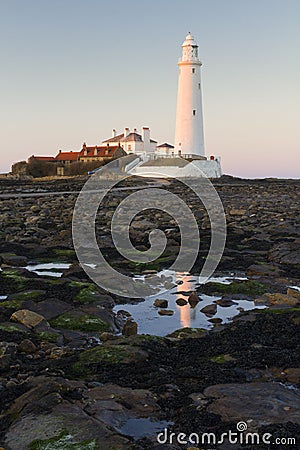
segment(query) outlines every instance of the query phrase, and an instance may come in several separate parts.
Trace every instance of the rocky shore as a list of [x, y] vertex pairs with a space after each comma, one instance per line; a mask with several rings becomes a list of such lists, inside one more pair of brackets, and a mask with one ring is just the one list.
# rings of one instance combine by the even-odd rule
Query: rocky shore
[[[299, 342], [300, 304], [300, 221], [299, 212], [300, 182], [296, 180], [243, 180], [224, 177], [213, 182], [225, 208], [227, 227], [227, 238], [225, 251], [217, 270], [219, 275], [234, 273], [242, 274], [244, 279], [227, 284], [209, 282], [183, 294], [179, 308], [189, 304], [209, 317], [214, 327], [210, 330], [195, 328], [183, 328], [163, 337], [138, 334], [137, 322], [128, 314], [115, 314], [114, 305], [140, 301], [120, 297], [94, 285], [78, 264], [72, 241], [72, 215], [77, 196], [86, 179], [80, 178], [41, 182], [0, 180], [0, 443], [5, 450], [70, 449], [120, 450], [207, 449], [241, 449], [298, 448], [300, 440], [300, 346]], [[110, 234], [111, 218], [116, 207], [134, 185], [144, 186], [152, 181], [127, 179], [122, 185], [122, 190], [116, 190], [105, 197], [96, 224], [98, 243], [106, 258], [114, 267], [128, 276], [153, 273], [169, 267], [178, 253], [181, 242], [180, 234], [175, 222], [167, 215], [155, 210], [141, 212], [132, 222], [131, 240], [140, 251], [149, 248], [148, 235], [158, 225], [168, 236], [168, 247], [157, 261], [144, 265], [127, 262], [116, 252]], [[204, 207], [192, 193], [179, 183], [155, 180], [181, 198], [192, 208], [201, 232], [201, 249], [191, 273], [197, 273], [205, 261], [210, 244], [210, 222]], [[230, 430], [236, 432], [238, 422], [244, 422], [249, 433], [272, 434], [271, 443], [190, 442], [185, 444], [177, 441], [178, 434], [213, 433], [218, 437]], [[241, 298], [267, 308], [243, 311], [227, 325], [215, 317], [217, 309], [229, 307]], [[38, 274], [29, 267], [34, 264], [61, 265], [62, 276], [50, 272]], [[203, 308], [201, 302], [203, 295], [215, 295], [219, 300]], [[160, 304], [162, 321], [169, 309]], [[296, 439], [288, 448], [284, 439]], [[165, 432], [158, 443], [157, 434]], [[170, 442], [170, 432], [175, 433]]]

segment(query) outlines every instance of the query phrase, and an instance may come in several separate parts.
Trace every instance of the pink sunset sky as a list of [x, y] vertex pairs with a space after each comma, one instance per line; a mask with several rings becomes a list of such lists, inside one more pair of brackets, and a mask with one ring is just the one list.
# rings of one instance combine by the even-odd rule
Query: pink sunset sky
[[206, 155], [221, 155], [223, 173], [244, 177], [299, 177], [300, 159], [300, 128], [299, 124], [300, 86], [300, 33], [299, 29], [300, 3], [296, 0], [254, 0], [250, 1], [230, 0], [191, 0], [187, 5], [179, 0], [143, 1], [133, 0], [108, 2], [92, 0], [85, 1], [71, 0], [44, 2], [36, 0], [14, 0], [0, 3], [1, 88], [1, 136], [0, 173], [9, 171], [12, 163], [26, 159], [31, 155], [55, 155], [60, 150], [79, 150], [84, 142], [94, 145], [111, 136], [112, 127], [121, 133], [126, 126], [132, 128], [151, 127], [151, 137], [161, 143], [165, 142], [174, 143], [178, 67], [177, 63], [185, 35], [191, 30], [199, 46], [199, 54], [202, 61], [203, 100]]

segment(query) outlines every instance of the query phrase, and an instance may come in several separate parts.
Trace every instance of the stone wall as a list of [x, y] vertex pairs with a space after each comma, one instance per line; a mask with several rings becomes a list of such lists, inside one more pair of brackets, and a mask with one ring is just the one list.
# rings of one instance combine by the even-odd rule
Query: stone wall
[[219, 178], [222, 174], [221, 165], [219, 160], [195, 160], [192, 162], [187, 164], [183, 167], [179, 167], [178, 165], [170, 166], [163, 166], [149, 165], [149, 161], [146, 165], [142, 165], [135, 168], [130, 172], [133, 175], [148, 177], [160, 178], [164, 177], [164, 178], [199, 177], [203, 175], [209, 178]]

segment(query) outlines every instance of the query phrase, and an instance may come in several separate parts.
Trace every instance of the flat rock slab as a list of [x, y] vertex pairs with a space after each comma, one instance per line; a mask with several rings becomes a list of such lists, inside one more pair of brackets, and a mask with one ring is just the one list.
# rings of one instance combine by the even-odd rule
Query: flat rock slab
[[21, 266], [19, 267], [26, 266], [27, 264], [27, 259], [25, 256], [21, 256], [13, 254], [5, 253], [1, 253], [0, 256], [0, 261], [4, 264], [11, 266]]
[[17, 322], [25, 326], [30, 329], [31, 329], [37, 326], [42, 323], [46, 323], [45, 317], [41, 316], [41, 315], [29, 310], [25, 309], [21, 310], [19, 310], [13, 313], [10, 318], [11, 321]]
[[248, 276], [278, 276], [280, 272], [279, 268], [276, 266], [269, 264], [263, 264], [261, 265], [257, 264], [253, 264], [247, 269], [246, 274]]
[[97, 387], [85, 392], [84, 395], [85, 401], [88, 405], [84, 408], [91, 416], [109, 426], [118, 427], [126, 420], [133, 417], [152, 417], [158, 414], [160, 410], [160, 408], [156, 401], [155, 396], [149, 390], [141, 389], [134, 389], [121, 387], [113, 384], [108, 384], [101, 387]]
[[50, 320], [72, 309], [72, 306], [58, 299], [53, 299], [49, 300], [45, 300], [38, 303], [32, 302], [24, 302], [22, 306], [29, 309], [34, 312], [43, 316], [48, 320]]
[[[29, 448], [32, 443], [36, 440], [43, 440], [58, 437], [64, 430], [68, 430], [67, 433], [70, 437], [69, 446], [64, 448], [72, 448], [71, 445], [78, 448], [89, 448], [105, 450], [128, 448], [128, 440], [124, 437], [109, 429], [104, 424], [85, 413], [82, 408], [61, 399], [61, 403], [55, 406], [50, 413], [30, 414], [22, 416], [12, 424], [5, 437], [5, 448], [16, 450], [23, 450]], [[83, 441], [95, 442], [94, 446], [87, 446]], [[58, 446], [58, 441], [55, 447], [50, 446], [46, 448], [63, 448]]]
[[216, 304], [222, 307], [230, 307], [234, 305], [237, 305], [238, 303], [230, 299], [225, 299], [223, 298], [215, 301]]
[[300, 302], [300, 291], [292, 288], [288, 288], [287, 293], [287, 295], [291, 296], [299, 300]]
[[[134, 389], [123, 387], [113, 384], [108, 384], [90, 389], [81, 381], [70, 381], [65, 379], [40, 376], [32, 379], [30, 383], [30, 390], [17, 398], [9, 409], [8, 414], [15, 417], [5, 436], [5, 448], [12, 450], [24, 450], [30, 447], [36, 439], [43, 441], [48, 439], [49, 448], [73, 448], [108, 450], [116, 449], [125, 450], [131, 447], [127, 438], [119, 433], [118, 429], [129, 420], [137, 420], [151, 416], [158, 417], [161, 409], [157, 403], [155, 395], [148, 390], [142, 389]], [[59, 436], [64, 430], [68, 437], [68, 445], [64, 446]], [[78, 395], [70, 401], [62, 397], [68, 392], [74, 392]], [[87, 440], [95, 445], [86, 445]], [[55, 443], [49, 444], [53, 438]], [[40, 448], [38, 444], [33, 448]], [[42, 448], [46, 448], [45, 443]]]
[[252, 419], [260, 426], [275, 423], [284, 423], [291, 422], [300, 424], [300, 390], [288, 388], [280, 383], [260, 382], [247, 384], [222, 384], [210, 386], [204, 390], [204, 396], [216, 398], [208, 408], [208, 411], [221, 416], [221, 419], [226, 422]]
[[266, 298], [268, 302], [272, 305], [281, 305], [283, 304], [293, 306], [297, 306], [299, 303], [300, 299], [299, 299], [294, 296], [286, 294], [276, 293], [268, 293], [264, 294], [263, 298]]

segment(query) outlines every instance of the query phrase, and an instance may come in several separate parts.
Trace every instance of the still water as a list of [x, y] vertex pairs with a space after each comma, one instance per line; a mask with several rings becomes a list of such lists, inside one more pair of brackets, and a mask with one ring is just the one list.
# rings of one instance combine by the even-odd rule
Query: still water
[[[138, 323], [138, 334], [148, 334], [160, 336], [164, 336], [174, 331], [184, 327], [210, 329], [214, 325], [209, 321], [212, 317], [222, 319], [223, 324], [229, 321], [234, 317], [239, 314], [241, 310], [250, 310], [256, 308], [265, 308], [265, 306], [256, 306], [253, 301], [235, 299], [233, 294], [231, 297], [236, 304], [228, 307], [217, 305], [217, 312], [212, 316], [207, 316], [200, 310], [205, 306], [213, 304], [217, 300], [223, 298], [220, 296], [212, 296], [198, 293], [200, 301], [193, 309], [189, 303], [183, 306], [176, 305], [176, 300], [180, 298], [187, 300], [191, 292], [201, 285], [199, 285], [197, 276], [193, 276], [187, 273], [182, 273], [167, 271], [159, 273], [172, 278], [176, 282], [176, 286], [160, 294], [146, 297], [145, 301], [135, 304], [126, 304], [118, 305], [114, 308], [114, 312], [126, 311], [132, 315], [133, 319]], [[168, 306], [166, 309], [174, 311], [173, 316], [162, 316], [157, 313], [162, 308], [158, 308], [153, 305], [155, 299], [164, 299], [168, 301]], [[212, 277], [209, 281], [228, 284], [235, 280], [245, 280], [248, 278], [231, 275], [233, 276]]]
[[31, 264], [28, 265], [24, 268], [26, 269], [37, 274], [37, 275], [44, 276], [49, 276], [58, 278], [62, 276], [63, 275], [63, 271], [68, 269], [72, 265], [68, 263], [60, 263], [50, 262], [52, 263]]

